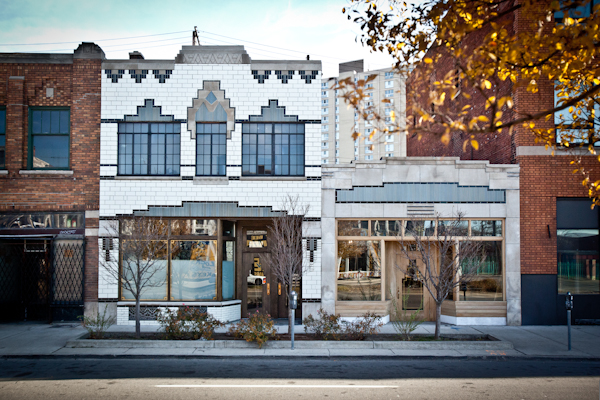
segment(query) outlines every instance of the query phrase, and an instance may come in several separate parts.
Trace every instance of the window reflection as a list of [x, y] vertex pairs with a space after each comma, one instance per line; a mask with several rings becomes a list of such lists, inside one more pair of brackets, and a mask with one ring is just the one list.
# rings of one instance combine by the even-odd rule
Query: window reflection
[[216, 251], [217, 241], [193, 241], [173, 240], [171, 243], [171, 300], [187, 300], [216, 299], [216, 276], [217, 272], [216, 263]]
[[598, 249], [599, 243], [599, 229], [557, 229], [557, 236], [558, 266], [558, 289], [559, 293], [571, 292], [573, 294], [596, 294], [600, 293], [600, 271], [598, 267], [600, 256]]
[[369, 221], [365, 220], [338, 220], [338, 236], [368, 236], [369, 232], [369, 226], [368, 228]]
[[[123, 240], [121, 244], [123, 280], [132, 283], [132, 287], [136, 287], [134, 283], [141, 271], [140, 279], [145, 283], [141, 292], [141, 298], [145, 300], [167, 300], [167, 241], [143, 241]], [[128, 290], [126, 285], [123, 283], [121, 297], [124, 300], [135, 300], [134, 293]]]
[[381, 264], [380, 243], [377, 241], [338, 241], [338, 266], [337, 299], [341, 301], [374, 301], [381, 300]]
[[[501, 242], [495, 242], [481, 242], [482, 248], [485, 258], [476, 269], [474, 278], [469, 282], [460, 287], [459, 301], [502, 301], [503, 299], [502, 257], [501, 252], [502, 246]], [[463, 264], [463, 268], [470, 269]]]

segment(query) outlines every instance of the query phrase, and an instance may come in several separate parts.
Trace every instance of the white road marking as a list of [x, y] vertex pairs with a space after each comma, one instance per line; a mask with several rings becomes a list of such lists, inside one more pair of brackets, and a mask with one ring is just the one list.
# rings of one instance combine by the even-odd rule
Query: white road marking
[[215, 384], [196, 385], [190, 384], [185, 384], [179, 385], [175, 384], [173, 385], [155, 385], [155, 387], [162, 388], [346, 388], [376, 389], [381, 388], [396, 388], [399, 386], [371, 385], [296, 385], [292, 384], [284, 385], [237, 385]]

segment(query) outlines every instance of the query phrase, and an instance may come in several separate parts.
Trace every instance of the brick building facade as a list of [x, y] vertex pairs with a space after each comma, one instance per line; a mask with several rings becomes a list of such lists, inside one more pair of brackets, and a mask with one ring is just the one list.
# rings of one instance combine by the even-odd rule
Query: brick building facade
[[[580, 178], [572, 173], [574, 168], [570, 163], [574, 155], [582, 155], [584, 167], [591, 172], [592, 181], [600, 179], [599, 165], [595, 157], [585, 155], [587, 150], [567, 151], [559, 146], [552, 155], [551, 150], [546, 150], [543, 143], [536, 143], [533, 135], [526, 126], [516, 125], [510, 134], [508, 130], [478, 137], [480, 150], [468, 148], [463, 152], [462, 145], [465, 138], [459, 133], [454, 133], [448, 146], [444, 146], [436, 135], [424, 135], [422, 140], [409, 136], [407, 142], [408, 157], [428, 155], [459, 157], [463, 160], [487, 160], [502, 164], [520, 164], [520, 188], [521, 296], [523, 324], [558, 324], [567, 323], [563, 297], [566, 291], [570, 291], [575, 295], [574, 322], [600, 319], [600, 289], [596, 265], [599, 253], [597, 236], [598, 228], [598, 212], [590, 210], [591, 202], [587, 197], [587, 189], [581, 185]], [[519, 115], [530, 114], [554, 107], [554, 85], [549, 80], [538, 82], [539, 88], [537, 93], [528, 92], [525, 87], [513, 85], [508, 78], [502, 85], [497, 96], [512, 95], [514, 107], [511, 111], [505, 104], [503, 119], [508, 121]], [[435, 76], [427, 83], [427, 78], [414, 73], [409, 78], [407, 85], [426, 89], [431, 82], [444, 76], [455, 65], [449, 56], [436, 65]], [[510, 20], [507, 30], [518, 35], [532, 32], [531, 17], [516, 10], [507, 16]], [[471, 90], [472, 99], [467, 100], [461, 95], [449, 104], [459, 110], [466, 104], [472, 104], [472, 115], [483, 115], [485, 101]], [[479, 31], [467, 37], [463, 43], [465, 48], [482, 40], [486, 32]], [[536, 128], [554, 129], [555, 120], [536, 120]], [[409, 95], [407, 111], [411, 109], [411, 101], [420, 101], [423, 105], [423, 99]], [[540, 6], [540, 12], [548, 11]]]
[[0, 53], [0, 298], [2, 319], [74, 319], [83, 313], [82, 305], [93, 307], [97, 302], [97, 244], [99, 214], [100, 70], [104, 52], [94, 43], [83, 43], [71, 54]]

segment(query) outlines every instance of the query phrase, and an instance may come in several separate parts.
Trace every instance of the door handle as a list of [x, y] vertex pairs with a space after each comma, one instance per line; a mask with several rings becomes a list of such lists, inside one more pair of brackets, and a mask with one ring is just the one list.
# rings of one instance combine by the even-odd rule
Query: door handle
[[270, 283], [267, 283], [267, 295], [270, 295]]

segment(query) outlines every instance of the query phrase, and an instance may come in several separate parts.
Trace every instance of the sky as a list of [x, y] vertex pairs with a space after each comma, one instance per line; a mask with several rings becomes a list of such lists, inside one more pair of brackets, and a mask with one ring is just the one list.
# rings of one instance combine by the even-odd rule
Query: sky
[[309, 53], [311, 60], [322, 60], [324, 77], [337, 76], [339, 63], [360, 59], [365, 59], [365, 69], [380, 69], [392, 66], [392, 59], [389, 55], [373, 53], [355, 41], [360, 33], [359, 26], [342, 13], [342, 8], [348, 5], [348, 0], [165, 0], [77, 0], [0, 0], [0, 52], [72, 53], [82, 41], [92, 41], [101, 46], [108, 59], [126, 59], [130, 51], [139, 50], [146, 59], [174, 59], [182, 45], [191, 45], [194, 26], [198, 27], [201, 45], [243, 45], [253, 60], [277, 59], [282, 60], [303, 60]]

